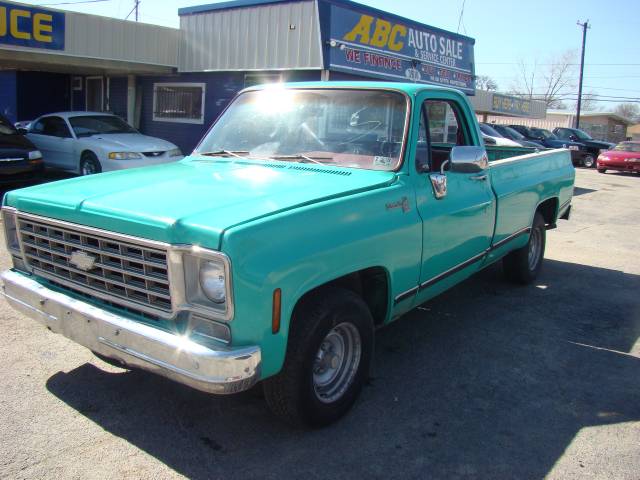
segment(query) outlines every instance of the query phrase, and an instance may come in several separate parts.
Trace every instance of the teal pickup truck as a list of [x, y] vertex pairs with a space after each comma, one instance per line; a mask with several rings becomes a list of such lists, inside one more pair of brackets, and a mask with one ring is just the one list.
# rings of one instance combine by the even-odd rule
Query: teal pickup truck
[[176, 163], [71, 179], [8, 192], [2, 209], [6, 240], [14, 267], [2, 274], [3, 293], [13, 307], [109, 361], [154, 372], [203, 391], [218, 394], [241, 392], [261, 382], [267, 403], [275, 413], [291, 423], [321, 426], [336, 420], [352, 406], [369, 374], [375, 330], [500, 259], [508, 276], [519, 283], [532, 282], [543, 263], [546, 231], [569, 217], [575, 175], [568, 149], [545, 151], [485, 149], [473, 111], [462, 92], [418, 84], [319, 82], [249, 88], [237, 95], [190, 156]]

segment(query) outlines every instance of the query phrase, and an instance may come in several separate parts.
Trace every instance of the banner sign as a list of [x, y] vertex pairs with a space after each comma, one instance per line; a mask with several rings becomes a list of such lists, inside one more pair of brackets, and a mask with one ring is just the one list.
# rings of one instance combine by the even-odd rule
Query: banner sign
[[474, 94], [474, 40], [469, 38], [422, 25], [392, 20], [331, 4], [330, 38], [330, 69], [357, 74], [366, 74], [393, 80], [400, 80], [441, 85], [455, 88]]
[[64, 13], [21, 5], [0, 2], [0, 44], [7, 44], [26, 47], [59, 50], [64, 50], [65, 36], [65, 17]]
[[492, 101], [492, 112], [518, 115], [529, 115], [531, 112], [531, 101], [518, 98], [494, 93]]

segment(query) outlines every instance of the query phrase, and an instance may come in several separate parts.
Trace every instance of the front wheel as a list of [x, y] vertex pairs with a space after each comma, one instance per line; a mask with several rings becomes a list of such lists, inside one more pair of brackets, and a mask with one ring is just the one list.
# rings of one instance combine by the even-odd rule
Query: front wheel
[[602, 174], [606, 173], [607, 170], [604, 168], [598, 168], [597, 171]]
[[94, 153], [90, 152], [85, 152], [82, 156], [80, 164], [80, 172], [83, 176], [95, 174], [99, 173], [102, 171], [100, 163], [98, 159]]
[[596, 160], [594, 156], [590, 154], [586, 155], [583, 159], [583, 166], [587, 168], [594, 168], [596, 165]]
[[295, 310], [290, 328], [285, 362], [280, 373], [264, 381], [264, 392], [267, 403], [273, 412], [288, 423], [298, 426], [322, 427], [336, 421], [349, 410], [357, 398], [368, 375], [373, 349], [373, 320], [367, 306], [359, 296], [347, 290], [334, 288], [321, 291], [304, 300]]
[[536, 212], [527, 245], [511, 252], [503, 258], [503, 265], [506, 276], [512, 281], [522, 284], [528, 284], [535, 280], [541, 268], [543, 262], [546, 243], [546, 225], [543, 217], [540, 212]]

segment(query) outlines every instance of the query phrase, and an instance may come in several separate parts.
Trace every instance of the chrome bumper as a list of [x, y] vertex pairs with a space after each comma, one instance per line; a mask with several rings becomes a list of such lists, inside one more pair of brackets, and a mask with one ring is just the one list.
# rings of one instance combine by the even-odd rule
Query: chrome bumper
[[121, 361], [130, 366], [153, 372], [202, 391], [219, 394], [235, 393], [248, 389], [260, 379], [261, 351], [258, 346], [234, 348], [210, 348], [194, 342], [185, 337], [134, 321], [47, 288], [28, 276], [9, 270], [0, 275], [3, 284], [2, 293], [12, 307], [46, 326], [55, 333], [59, 333], [79, 344], [104, 356]]

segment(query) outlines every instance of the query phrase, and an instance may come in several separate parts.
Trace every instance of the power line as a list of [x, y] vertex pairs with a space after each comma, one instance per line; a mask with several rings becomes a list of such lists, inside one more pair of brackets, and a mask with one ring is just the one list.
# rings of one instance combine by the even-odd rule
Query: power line
[[459, 17], [459, 20], [456, 33], [459, 33], [461, 22], [462, 24], [462, 19], [463, 17], [466, 0], [463, 0]]
[[[591, 66], [640, 66], [640, 63], [587, 63], [584, 65]], [[476, 62], [476, 65], [519, 65], [523, 64], [523, 62]], [[547, 63], [525, 62], [524, 65], [547, 66], [551, 66], [561, 64], [562, 62], [551, 63]], [[580, 63], [566, 63], [566, 65], [576, 66], [580, 66]]]

